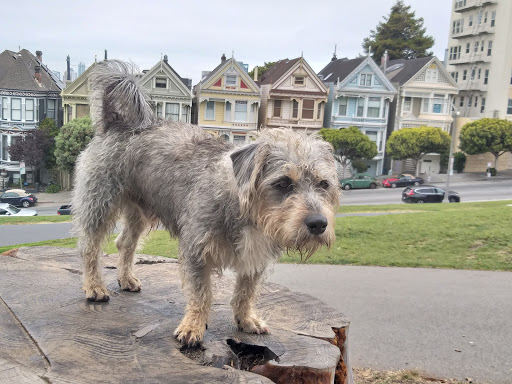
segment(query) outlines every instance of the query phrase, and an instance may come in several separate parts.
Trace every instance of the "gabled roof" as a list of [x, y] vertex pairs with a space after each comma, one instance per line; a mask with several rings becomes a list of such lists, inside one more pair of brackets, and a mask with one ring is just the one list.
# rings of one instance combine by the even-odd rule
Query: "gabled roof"
[[[6, 50], [0, 54], [0, 89], [20, 90], [38, 92], [52, 91], [56, 92], [60, 92], [63, 87], [62, 82], [53, 75], [46, 65], [40, 62], [32, 53], [23, 48], [20, 52], [15, 52]], [[35, 66], [40, 64], [41, 86], [35, 79]]]
[[260, 83], [262, 85], [267, 84], [271, 84], [278, 80], [282, 76], [296, 63], [300, 60], [300, 58], [292, 59], [286, 59], [278, 61], [261, 76]]
[[[434, 56], [420, 58], [407, 60], [403, 59], [390, 60], [387, 65], [386, 75], [391, 82], [395, 82], [401, 85], [405, 84], [408, 81], [415, 75], [427, 64], [434, 59]], [[388, 74], [393, 74], [389, 77]]]
[[[89, 91], [87, 85], [88, 77], [93, 68], [96, 66], [97, 62], [95, 61], [79, 76], [75, 80], [71, 82], [63, 89], [62, 94], [63, 97], [67, 96], [71, 96], [77, 92], [77, 90], [86, 90], [83, 95], [88, 95]], [[86, 85], [84, 89], [84, 84]]]
[[174, 75], [175, 75], [190, 91], [192, 82], [191, 79], [186, 78], [182, 78], [172, 67], [166, 60], [167, 59], [165, 59], [161, 61], [163, 65], [164, 65], [169, 68]]
[[213, 70], [206, 76], [195, 86], [195, 90], [204, 89], [215, 79], [222, 73], [230, 67], [234, 67], [238, 68], [239, 74], [243, 76], [248, 84], [250, 89], [252, 89], [255, 93], [259, 93], [260, 88], [258, 84], [251, 78], [246, 71], [234, 57], [226, 60], [224, 56], [224, 60]]
[[364, 61], [366, 57], [360, 57], [358, 58], [349, 60], [345, 58], [332, 61], [323, 69], [317, 74], [323, 77], [322, 78], [324, 82], [332, 82], [336, 83], [339, 79], [340, 83], [344, 79], [350, 74]]
[[170, 76], [171, 79], [174, 78], [174, 82], [179, 81], [176, 85], [181, 91], [185, 95], [191, 96], [191, 80], [185, 78], [181, 78], [177, 72], [169, 65], [168, 61], [166, 61], [167, 57], [165, 55], [165, 59], [162, 59], [158, 62], [149, 70], [144, 72], [141, 78], [141, 83], [143, 84], [153, 77], [157, 75], [157, 72], [159, 72], [159, 68], [165, 73], [167, 70], [167, 76]]

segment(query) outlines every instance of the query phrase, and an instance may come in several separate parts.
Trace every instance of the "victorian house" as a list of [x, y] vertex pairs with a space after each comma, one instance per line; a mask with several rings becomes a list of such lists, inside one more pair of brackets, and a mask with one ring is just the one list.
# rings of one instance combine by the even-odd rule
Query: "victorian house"
[[[40, 121], [46, 118], [52, 118], [59, 128], [62, 124], [62, 107], [60, 93], [63, 87], [62, 83], [42, 61], [42, 51], [36, 51], [36, 56], [27, 50], [23, 49], [18, 52], [6, 50], [0, 54], [0, 188], [9, 183], [18, 184], [21, 175], [19, 162], [11, 161], [8, 150], [9, 146], [25, 134], [37, 128]], [[34, 182], [34, 175], [30, 164], [26, 164], [26, 182], [30, 183]]]
[[[398, 90], [398, 98], [392, 103], [390, 117], [388, 124], [388, 136], [395, 130], [425, 126], [438, 127], [451, 134], [451, 127], [453, 120], [453, 116], [457, 109], [453, 104], [454, 98], [458, 93], [458, 88], [456, 82], [443, 65], [436, 57], [429, 57], [407, 60], [401, 59], [388, 61], [385, 54], [382, 60], [382, 65], [386, 76]], [[440, 173], [440, 154], [429, 154], [424, 156], [419, 167], [420, 173], [426, 175]], [[393, 173], [414, 172], [414, 164], [412, 160], [398, 161], [392, 161], [386, 158], [386, 162]]]
[[327, 101], [327, 88], [304, 59], [300, 57], [292, 60], [286, 59], [277, 62], [263, 74], [260, 80], [261, 96], [261, 105], [259, 113], [259, 126], [268, 127], [289, 127], [299, 131], [314, 132], [320, 130], [323, 126], [325, 105]]
[[[152, 102], [156, 116], [161, 118], [184, 122], [191, 122], [191, 116], [192, 99], [191, 86], [191, 79], [181, 78], [173, 68], [169, 65], [167, 54], [154, 67], [149, 70], [144, 70], [140, 78], [140, 82], [147, 92]], [[62, 97], [64, 108], [64, 122], [66, 123], [74, 119], [89, 115], [89, 86], [88, 82], [89, 76], [96, 64], [95, 62], [73, 82], [69, 82], [66, 87], [62, 92]]]
[[355, 126], [377, 144], [378, 155], [368, 162], [368, 173], [375, 175], [382, 175], [384, 171], [384, 158], [386, 142], [386, 131], [390, 105], [396, 94], [396, 90], [378, 66], [371, 57], [362, 57], [350, 60], [333, 58], [330, 63], [319, 72], [319, 76], [329, 88], [329, 95], [325, 111], [324, 128], [340, 129]]
[[257, 129], [258, 113], [260, 102], [260, 89], [247, 73], [247, 65], [236, 61], [233, 57], [229, 59], [222, 55], [220, 64], [211, 72], [203, 72], [203, 78], [194, 88], [194, 122], [215, 136], [237, 144], [242, 144], [249, 140], [251, 133]]

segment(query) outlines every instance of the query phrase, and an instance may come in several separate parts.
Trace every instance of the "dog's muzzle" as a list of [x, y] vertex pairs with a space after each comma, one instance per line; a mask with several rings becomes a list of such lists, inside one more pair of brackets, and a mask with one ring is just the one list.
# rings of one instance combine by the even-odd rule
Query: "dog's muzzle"
[[304, 222], [308, 229], [311, 234], [319, 235], [323, 233], [326, 230], [328, 222], [326, 218], [322, 215], [316, 214], [311, 215], [307, 216]]

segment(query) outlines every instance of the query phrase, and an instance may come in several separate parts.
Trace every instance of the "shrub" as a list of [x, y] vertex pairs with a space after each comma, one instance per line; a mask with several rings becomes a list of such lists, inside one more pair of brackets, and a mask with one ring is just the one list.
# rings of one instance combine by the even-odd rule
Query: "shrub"
[[358, 159], [351, 162], [352, 166], [357, 172], [358, 173], [363, 173], [367, 171], [368, 170], [368, 166], [366, 161], [361, 159]]
[[61, 188], [60, 185], [56, 184], [50, 184], [46, 189], [46, 193], [55, 193], [60, 192]]
[[466, 160], [466, 155], [462, 152], [457, 152], [453, 154], [454, 158], [454, 160], [453, 169], [457, 171], [457, 173], [462, 173], [464, 169]]

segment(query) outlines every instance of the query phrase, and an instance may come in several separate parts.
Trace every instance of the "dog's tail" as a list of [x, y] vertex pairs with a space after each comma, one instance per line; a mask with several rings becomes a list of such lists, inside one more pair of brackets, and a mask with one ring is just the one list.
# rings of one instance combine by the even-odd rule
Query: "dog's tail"
[[148, 96], [139, 83], [137, 76], [138, 71], [135, 65], [116, 60], [109, 60], [98, 63], [92, 72], [90, 78], [91, 96], [90, 100], [91, 106], [91, 115], [95, 125], [96, 133], [104, 133], [110, 130], [125, 131], [140, 131], [150, 126], [155, 118], [154, 113], [150, 105]]

